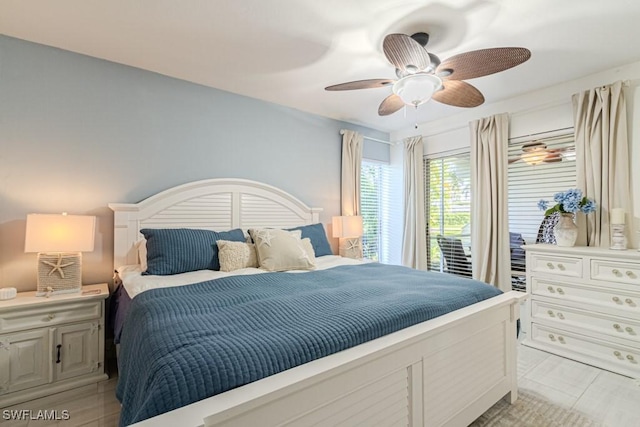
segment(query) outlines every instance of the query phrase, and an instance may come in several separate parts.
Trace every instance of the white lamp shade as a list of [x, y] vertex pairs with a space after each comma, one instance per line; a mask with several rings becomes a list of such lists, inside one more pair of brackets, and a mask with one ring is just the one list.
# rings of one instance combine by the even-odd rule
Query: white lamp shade
[[334, 216], [332, 219], [333, 237], [338, 238], [361, 237], [363, 233], [363, 222], [361, 216]]
[[410, 75], [400, 79], [393, 86], [393, 92], [400, 97], [405, 104], [416, 106], [420, 105], [430, 100], [434, 92], [438, 90], [442, 85], [442, 81], [438, 76], [431, 74], [420, 73], [418, 74]]
[[95, 220], [95, 216], [56, 214], [28, 214], [26, 223], [25, 252], [89, 252], [94, 250]]

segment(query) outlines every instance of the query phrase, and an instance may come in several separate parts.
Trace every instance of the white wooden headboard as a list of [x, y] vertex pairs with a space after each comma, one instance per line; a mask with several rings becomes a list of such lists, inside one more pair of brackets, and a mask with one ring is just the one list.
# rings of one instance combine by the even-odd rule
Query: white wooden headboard
[[194, 228], [221, 231], [237, 228], [267, 227], [286, 228], [316, 223], [323, 208], [310, 208], [295, 197], [277, 188], [266, 184], [244, 179], [228, 179], [224, 178], [203, 180], [185, 184], [168, 189], [135, 204], [112, 203], [108, 205], [114, 212], [114, 268], [129, 264], [138, 264], [135, 244], [142, 236], [138, 231], [143, 228]]

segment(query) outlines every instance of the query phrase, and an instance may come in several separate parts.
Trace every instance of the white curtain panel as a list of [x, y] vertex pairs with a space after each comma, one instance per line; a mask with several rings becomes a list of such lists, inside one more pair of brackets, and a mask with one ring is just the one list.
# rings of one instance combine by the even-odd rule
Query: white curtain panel
[[427, 261], [426, 228], [424, 193], [424, 177], [423, 146], [422, 135], [404, 139], [404, 225], [402, 259], [403, 265], [418, 269], [426, 270], [428, 266]]
[[595, 212], [588, 215], [578, 214], [579, 236], [576, 244], [590, 246], [607, 246], [611, 245], [609, 219], [611, 208], [623, 208], [626, 213], [626, 234], [629, 241], [633, 215], [631, 215], [633, 205], [630, 184], [629, 146], [627, 128], [627, 114], [622, 82], [615, 83], [574, 94], [572, 98], [573, 104], [577, 169], [577, 187], [583, 190], [586, 196], [592, 198], [596, 201], [598, 208]]
[[360, 187], [361, 167], [363, 147], [363, 136], [357, 132], [349, 130], [343, 130], [342, 151], [341, 201], [341, 211], [342, 216], [360, 215]]
[[508, 132], [509, 119], [506, 113], [470, 122], [471, 138], [471, 202], [472, 210], [471, 223], [472, 265], [474, 278], [493, 285], [504, 291], [511, 290], [508, 215], [508, 174], [507, 170]]

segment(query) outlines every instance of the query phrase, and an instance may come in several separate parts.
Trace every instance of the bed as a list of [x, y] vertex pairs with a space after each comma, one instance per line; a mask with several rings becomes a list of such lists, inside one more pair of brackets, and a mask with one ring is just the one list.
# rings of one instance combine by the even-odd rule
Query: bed
[[[511, 402], [517, 400], [516, 365], [516, 327], [519, 293], [508, 292], [436, 314], [430, 320], [407, 324], [392, 332], [382, 328], [367, 340], [353, 342], [329, 352], [299, 358], [265, 377], [232, 384], [231, 389], [209, 397], [196, 394], [194, 401], [180, 401], [180, 407], [140, 421], [139, 425], [162, 426], [257, 425], [370, 424], [372, 417], [380, 424], [437, 425], [467, 425], [506, 395]], [[137, 264], [140, 230], [181, 228], [219, 230], [272, 228], [285, 229], [319, 223], [319, 209], [311, 208], [282, 190], [261, 183], [238, 179], [213, 179], [186, 184], [164, 191], [137, 204], [109, 204], [114, 213], [114, 267]], [[350, 282], [368, 268], [370, 277], [408, 273], [405, 268], [369, 265], [344, 265], [296, 275], [285, 273], [248, 274], [241, 283], [236, 275], [179, 287], [169, 287], [145, 292], [134, 297], [132, 305], [144, 307], [135, 312], [154, 310], [159, 328], [166, 331], [172, 322], [162, 318], [165, 309], [167, 318], [174, 319], [169, 313], [178, 294], [205, 311], [213, 304], [203, 292], [230, 290], [236, 299], [244, 296], [233, 292], [248, 292], [247, 280], [262, 281], [255, 285], [259, 293], [264, 291], [264, 280], [284, 286], [268, 290], [283, 295], [293, 293], [302, 277], [309, 282], [305, 289], [340, 280]], [[133, 339], [138, 334], [153, 337], [143, 328], [147, 322], [143, 316], [132, 311], [126, 321], [119, 352], [121, 376], [127, 384], [122, 389], [148, 390], [148, 396], [141, 396], [153, 405], [158, 381], [144, 376], [145, 365], [131, 355], [146, 352], [137, 343], [150, 340]], [[185, 346], [179, 342], [175, 351], [167, 351], [163, 367], [180, 366], [179, 360], [195, 357], [196, 350], [179, 353]], [[123, 399], [123, 412], [127, 420], [139, 420], [133, 414], [141, 404], [139, 391], [137, 401]], [[179, 395], [192, 393], [194, 387], [182, 385], [158, 393]], [[232, 313], [223, 323], [230, 328], [243, 320]], [[197, 357], [201, 366], [208, 364], [210, 349]], [[182, 373], [172, 374], [162, 385], [177, 383]], [[396, 296], [381, 286], [376, 291], [387, 292], [387, 298]], [[315, 301], [316, 295], [305, 294], [304, 300]], [[230, 337], [241, 336], [242, 331], [232, 330]], [[445, 281], [454, 280], [451, 276], [441, 275]], [[190, 335], [178, 330], [175, 336]], [[200, 376], [208, 378], [212, 373], [207, 371]], [[124, 355], [128, 354], [128, 362], [122, 363]], [[228, 373], [228, 365], [219, 372]], [[452, 282], [442, 286], [456, 287]], [[302, 333], [297, 326], [293, 332]]]

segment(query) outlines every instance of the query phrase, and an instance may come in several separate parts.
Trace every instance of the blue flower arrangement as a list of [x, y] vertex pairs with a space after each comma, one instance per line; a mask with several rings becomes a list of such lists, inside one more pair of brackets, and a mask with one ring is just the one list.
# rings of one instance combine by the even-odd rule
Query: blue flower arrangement
[[545, 200], [540, 200], [538, 203], [538, 208], [545, 211], [545, 216], [548, 216], [556, 212], [562, 213], [575, 213], [580, 211], [586, 214], [596, 211], [596, 204], [594, 200], [590, 199], [583, 195], [581, 189], [570, 189], [564, 192], [559, 192], [554, 195], [554, 200], [557, 204], [550, 208], [548, 207], [550, 203]]

